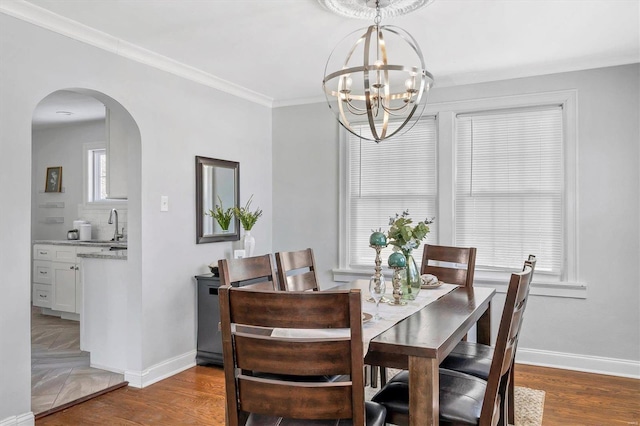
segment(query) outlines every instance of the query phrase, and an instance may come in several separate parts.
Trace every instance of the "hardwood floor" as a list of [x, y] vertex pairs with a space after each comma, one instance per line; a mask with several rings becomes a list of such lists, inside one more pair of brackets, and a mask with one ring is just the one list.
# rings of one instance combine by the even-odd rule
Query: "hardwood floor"
[[546, 391], [544, 407], [543, 425], [580, 425], [591, 426], [640, 425], [640, 380], [549, 368], [524, 365], [516, 365], [516, 385], [542, 390]]
[[[36, 421], [36, 426], [65, 425], [224, 425], [224, 383], [223, 370], [219, 368], [197, 366], [143, 389], [123, 388]], [[516, 385], [545, 390], [545, 398], [543, 426], [574, 425], [587, 426], [638, 425], [640, 420], [640, 380], [622, 378], [533, 366], [518, 365], [516, 369]]]

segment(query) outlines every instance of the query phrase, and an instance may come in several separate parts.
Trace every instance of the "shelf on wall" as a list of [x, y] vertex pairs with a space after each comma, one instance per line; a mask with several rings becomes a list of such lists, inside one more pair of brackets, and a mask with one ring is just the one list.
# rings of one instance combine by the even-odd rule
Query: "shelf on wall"
[[43, 204], [39, 204], [38, 207], [43, 208], [63, 208], [65, 207], [65, 203], [63, 202], [47, 202]]
[[47, 217], [40, 221], [40, 223], [49, 224], [59, 224], [64, 223], [64, 217]]

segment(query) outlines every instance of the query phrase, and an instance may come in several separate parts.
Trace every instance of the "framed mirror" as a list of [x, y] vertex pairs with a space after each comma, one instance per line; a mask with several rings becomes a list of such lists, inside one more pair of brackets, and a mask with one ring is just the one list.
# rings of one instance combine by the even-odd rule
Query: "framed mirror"
[[229, 208], [239, 207], [239, 163], [231, 161], [196, 156], [196, 240], [197, 244], [225, 241], [236, 241], [240, 239], [240, 227], [239, 221], [233, 214], [227, 221], [223, 219], [217, 220], [208, 213], [220, 207], [220, 211], [227, 213]]

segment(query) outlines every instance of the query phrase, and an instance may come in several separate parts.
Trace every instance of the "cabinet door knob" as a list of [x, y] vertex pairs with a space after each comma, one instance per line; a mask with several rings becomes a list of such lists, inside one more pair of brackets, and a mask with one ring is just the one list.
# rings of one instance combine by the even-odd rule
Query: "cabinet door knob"
[[79, 267], [77, 266], [76, 265], [75, 270], [79, 270]]
[[76, 268], [74, 266], [70, 266], [71, 271], [72, 270]]

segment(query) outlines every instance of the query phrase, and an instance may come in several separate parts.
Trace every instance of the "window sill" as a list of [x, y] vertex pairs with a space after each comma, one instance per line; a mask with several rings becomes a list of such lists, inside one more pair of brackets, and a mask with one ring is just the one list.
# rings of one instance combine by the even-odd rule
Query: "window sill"
[[[552, 282], [546, 281], [541, 277], [539, 282], [534, 275], [534, 280], [530, 289], [530, 294], [535, 296], [558, 297], [562, 298], [587, 299], [587, 287], [585, 284], [572, 282]], [[509, 275], [504, 273], [504, 277], [498, 278], [495, 273], [488, 276], [481, 271], [477, 271], [474, 281], [474, 286], [495, 288], [497, 293], [506, 293], [508, 285]], [[374, 274], [373, 267], [365, 269], [332, 269], [333, 280], [337, 282], [347, 282], [359, 279], [368, 279]], [[388, 282], [391, 282], [392, 272], [388, 269], [384, 268], [382, 272]]]

